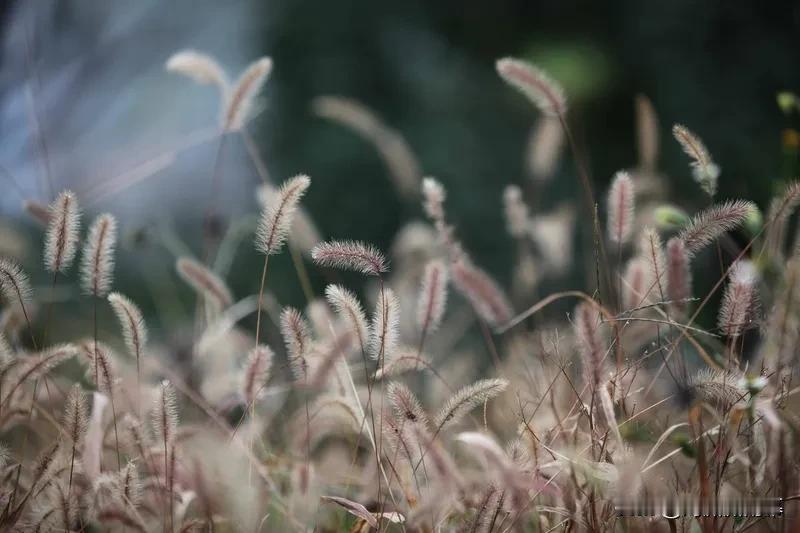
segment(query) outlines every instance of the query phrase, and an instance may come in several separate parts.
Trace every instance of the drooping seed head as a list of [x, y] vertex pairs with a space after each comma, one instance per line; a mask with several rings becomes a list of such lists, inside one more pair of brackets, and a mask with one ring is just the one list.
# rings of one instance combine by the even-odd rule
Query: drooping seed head
[[29, 280], [27, 275], [17, 263], [9, 259], [0, 258], [0, 292], [8, 304], [18, 303], [24, 307], [29, 303], [31, 299], [32, 291]]
[[[302, 205], [298, 205], [296, 210], [293, 215], [291, 224], [287, 239], [291, 245], [304, 254], [309, 256], [314, 246], [322, 240], [318, 229], [307, 212], [303, 209]], [[266, 209], [268, 205], [274, 203], [279, 194], [279, 189], [268, 183], [262, 183], [256, 189], [256, 195], [258, 203], [262, 209]]]
[[684, 242], [687, 252], [692, 256], [723, 234], [740, 226], [751, 211], [753, 205], [750, 201], [736, 200], [713, 206], [701, 212], [694, 217], [689, 225], [680, 232], [679, 236]]
[[387, 125], [375, 112], [359, 102], [352, 99], [328, 95], [315, 98], [311, 106], [317, 116], [334, 121], [352, 130], [368, 142], [372, 144], [385, 163], [394, 184], [400, 194], [407, 198], [412, 199], [418, 195], [420, 184], [420, 166], [412, 150], [400, 132]]
[[222, 279], [206, 267], [194, 259], [187, 257], [180, 257], [176, 263], [176, 269], [180, 277], [200, 295], [202, 296], [219, 311], [225, 309], [231, 305], [232, 301], [232, 296], [229, 289]]
[[483, 379], [461, 389], [451, 396], [441, 408], [434, 419], [434, 425], [437, 430], [441, 430], [450, 425], [456, 423], [476, 407], [504, 392], [508, 386], [508, 380], [495, 378], [493, 379]]
[[714, 162], [702, 141], [693, 133], [683, 125], [677, 124], [673, 126], [673, 135], [680, 144], [685, 153], [692, 159], [691, 166], [694, 179], [698, 182], [703, 190], [711, 197], [715, 195], [717, 188], [717, 181], [720, 173], [720, 169]]
[[263, 210], [256, 234], [256, 248], [261, 252], [268, 255], [279, 253], [288, 236], [298, 204], [310, 185], [310, 177], [303, 175], [298, 175], [286, 181], [280, 188], [275, 196], [271, 198]]
[[206, 54], [193, 50], [182, 50], [170, 56], [165, 65], [166, 71], [177, 73], [188, 77], [197, 83], [202, 84], [211, 84], [217, 86], [223, 93], [228, 90], [229, 82], [224, 70], [214, 58]]
[[223, 129], [228, 132], [241, 130], [250, 116], [255, 98], [272, 70], [272, 60], [268, 57], [262, 57], [252, 63], [241, 75], [228, 92], [224, 109]]
[[355, 271], [367, 275], [377, 276], [388, 271], [385, 257], [373, 246], [357, 241], [329, 241], [317, 245], [312, 252], [312, 257], [316, 264], [327, 267]]
[[456, 289], [467, 298], [478, 315], [491, 326], [501, 325], [510, 320], [513, 315], [513, 311], [506, 295], [497, 283], [485, 272], [472, 264], [464, 258], [451, 264], [451, 273]]
[[496, 69], [501, 78], [524, 95], [544, 114], [550, 116], [564, 116], [567, 109], [563, 88], [547, 74], [536, 66], [521, 60], [512, 58], [501, 58], [496, 63]]

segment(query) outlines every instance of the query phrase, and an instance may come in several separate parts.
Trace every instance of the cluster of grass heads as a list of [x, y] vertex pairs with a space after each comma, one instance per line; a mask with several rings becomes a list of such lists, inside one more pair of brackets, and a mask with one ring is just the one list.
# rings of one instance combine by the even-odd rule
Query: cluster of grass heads
[[[593, 531], [785, 531], [800, 524], [791, 514], [800, 491], [796, 369], [800, 322], [800, 246], [790, 223], [800, 200], [800, 183], [786, 183], [764, 213], [752, 201], [716, 199], [721, 169], [697, 134], [678, 124], [671, 130], [708, 205], [693, 214], [663, 202], [664, 176], [658, 171], [659, 127], [653, 106], [642, 96], [637, 101], [640, 164], [616, 175], [600, 200], [571, 132], [566, 95], [556, 82], [534, 66], [508, 57], [497, 62], [497, 73], [542, 112], [530, 149], [531, 183], [508, 187], [496, 204], [504, 213], [516, 249], [512, 285], [506, 288], [474, 261], [447, 212], [445, 185], [426, 176], [402, 137], [360, 104], [336, 97], [321, 97], [314, 106], [318, 113], [356, 131], [378, 149], [400, 194], [419, 202], [428, 220], [403, 229], [391, 261], [372, 244], [351, 240], [324, 240], [302, 200], [314, 191], [311, 177], [298, 175], [274, 187], [246, 129], [272, 65], [268, 57], [257, 60], [233, 82], [211, 57], [188, 50], [171, 57], [166, 68], [217, 88], [221, 96], [219, 158], [229, 137], [242, 138], [262, 178], [259, 220], [222, 226], [214, 196], [224, 182], [216, 165], [200, 248], [194, 256], [175, 254], [175, 276], [196, 294], [196, 311], [184, 319], [191, 333], [190, 357], [177, 367], [164, 339], [149, 335], [145, 316], [134, 300], [113, 290], [118, 225], [112, 214], [99, 214], [83, 233], [79, 196], [64, 190], [48, 206], [27, 202], [27, 213], [45, 228], [42, 265], [20, 265], [13, 256], [0, 260], [3, 311], [0, 338], [0, 526], [5, 530], [56, 531], [128, 530], [137, 531]], [[617, 515], [619, 502], [687, 502], [708, 509], [762, 498], [784, 498], [786, 517], [676, 514], [633, 519]], [[563, 147], [575, 158], [580, 207], [540, 212], [532, 208], [537, 191], [546, 186]], [[52, 338], [59, 316], [51, 311], [56, 289], [75, 282], [92, 309], [92, 318], [69, 338]], [[280, 305], [271, 293], [270, 258], [290, 254], [308, 300], [304, 310]], [[252, 279], [253, 295], [235, 295], [225, 278], [244, 231], [253, 236], [246, 253], [263, 255], [263, 268], [242, 275]], [[588, 290], [548, 292], [547, 281], [573, 268], [586, 268]], [[333, 281], [315, 296], [305, 271], [315, 268]], [[571, 235], [581, 233], [589, 264], [574, 265]], [[53, 282], [34, 291], [27, 273], [43, 267]], [[565, 316], [549, 313], [551, 304], [567, 301], [575, 308]], [[115, 317], [117, 331], [99, 330], [98, 315]], [[712, 288], [705, 295], [693, 292], [693, 276]]]

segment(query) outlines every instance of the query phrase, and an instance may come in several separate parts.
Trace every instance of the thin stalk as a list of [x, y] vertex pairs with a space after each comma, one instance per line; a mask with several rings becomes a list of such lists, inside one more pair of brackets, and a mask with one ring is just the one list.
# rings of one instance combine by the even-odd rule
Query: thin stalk
[[164, 516], [164, 528], [166, 531], [168, 520], [169, 522], [169, 531], [172, 533], [174, 527], [172, 521], [173, 505], [172, 501], [173, 497], [169, 471], [169, 457], [167, 441], [165, 437], [164, 442], [164, 461], [165, 483], [165, 487], [167, 487], [168, 512], [169, 516]]
[[220, 183], [222, 171], [222, 165], [224, 153], [224, 148], [226, 144], [227, 135], [223, 132], [221, 135], [215, 158], [209, 201], [204, 220], [204, 225], [206, 240], [206, 245], [205, 258], [206, 262], [213, 256], [214, 250], [214, 238], [212, 229], [213, 219], [216, 214], [216, 202], [219, 196]]
[[[255, 336], [255, 346], [258, 346], [260, 339], [260, 334], [261, 318], [263, 303], [263, 298], [265, 287], [269, 261], [269, 254], [265, 254], [258, 297], [257, 312], [257, 320]], [[251, 424], [254, 419], [255, 413], [255, 402], [253, 401], [250, 408]], [[252, 464], [248, 469], [248, 483], [252, 484]], [[254, 446], [254, 441], [255, 437], [251, 432], [249, 446], [250, 444], [251, 450]]]
[[71, 488], [73, 480], [74, 467], [76, 452], [76, 443], [77, 442], [73, 441], [71, 449], [71, 455], [69, 475], [67, 497], [67, 518], [69, 515], [69, 508], [71, 493]]
[[310, 302], [314, 299], [313, 291], [308, 273], [299, 250], [289, 241], [288, 246], [291, 258], [297, 274], [302, 290], [307, 301]]
[[[47, 319], [45, 323], [45, 328], [43, 336], [43, 347], [46, 343], [47, 333], [54, 296], [55, 287], [58, 275], [58, 271], [54, 271], [50, 292], [51, 298], [48, 304]], [[22, 466], [22, 461], [17, 470], [14, 489], [10, 497], [10, 501], [9, 505], [13, 506], [14, 499], [19, 489], [19, 483]], [[39, 379], [37, 378], [34, 383], [31, 403], [28, 412], [28, 423], [32, 417], [32, 412], [34, 408], [38, 387]], [[26, 431], [23, 438], [22, 450], [26, 450], [30, 432]], [[15, 391], [13, 390], [8, 393], [8, 400], [11, 401], [11, 394]], [[5, 402], [0, 400], [0, 407]]]
[[[571, 130], [564, 115], [559, 113], [559, 120], [566, 136], [575, 162], [583, 189], [587, 209], [592, 213], [595, 209], [596, 203], [592, 187], [588, 169], [588, 165], [578, 148]], [[608, 264], [605, 248], [601, 238], [597, 244], [603, 264]], [[608, 269], [605, 269], [606, 281], [610, 289], [612, 285]], [[602, 289], [598, 285], [598, 292]]]
[[116, 413], [114, 397], [113, 392], [111, 389], [112, 384], [109, 384], [109, 394], [112, 411], [113, 423], [115, 439], [116, 454], [118, 465], [118, 470], [121, 470], [121, 458], [120, 454], [118, 434], [117, 423], [117, 417]]
[[[380, 421], [379, 426], [381, 430], [380, 434], [376, 434], [374, 420], [374, 409], [370, 410], [373, 423], [373, 432], [378, 443], [375, 448], [376, 454], [376, 460], [380, 467], [380, 458], [382, 455], [383, 416], [383, 411], [384, 395], [382, 390], [381, 394], [379, 410]], [[382, 314], [382, 322], [384, 328], [388, 327], [388, 304], [386, 304], [385, 286], [382, 277], [379, 278], [380, 288], [380, 301], [384, 303], [381, 310]], [[385, 362], [384, 358], [385, 352], [385, 338], [381, 343], [381, 347], [378, 356], [378, 369], [383, 368]], [[381, 501], [381, 484], [379, 478], [377, 498], [379, 509], [379, 513], [383, 511], [384, 502]], [[388, 479], [387, 481], [387, 490], [388, 488]], [[370, 395], [370, 403], [371, 401], [371, 393]]]
[[259, 345], [260, 335], [261, 318], [263, 303], [263, 299], [267, 274], [269, 260], [269, 256], [267, 253], [264, 260], [258, 297], [257, 314], [257, 320], [255, 336], [255, 345]]

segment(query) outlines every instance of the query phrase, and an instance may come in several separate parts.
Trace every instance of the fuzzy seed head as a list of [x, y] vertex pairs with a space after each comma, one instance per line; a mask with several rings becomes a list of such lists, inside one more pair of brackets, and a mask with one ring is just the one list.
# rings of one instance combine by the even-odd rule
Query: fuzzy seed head
[[57, 441], [40, 454], [33, 466], [32, 473], [33, 477], [29, 491], [33, 492], [34, 488], [42, 485], [50, 476], [55, 468], [57, 453], [61, 445], [60, 441]]
[[510, 58], [502, 58], [496, 62], [496, 70], [503, 80], [526, 96], [542, 113], [548, 116], [563, 116], [567, 111], [566, 99], [562, 87], [542, 70], [533, 65], [518, 59]]
[[96, 218], [89, 230], [89, 234], [83, 250], [81, 265], [81, 277], [82, 287], [85, 293], [97, 297], [104, 297], [111, 288], [113, 278], [114, 260], [114, 251], [117, 234], [117, 225], [116, 220], [111, 214], [102, 214]]
[[369, 338], [369, 328], [364, 311], [357, 297], [350, 291], [339, 285], [328, 285], [325, 290], [327, 300], [336, 313], [341, 317], [355, 336], [362, 349], [366, 349], [366, 345]]
[[733, 230], [742, 224], [753, 208], [753, 204], [749, 201], [737, 200], [713, 206], [701, 212], [694, 217], [689, 225], [680, 232], [679, 236], [684, 242], [685, 247], [690, 257], [710, 244], [725, 232]]
[[393, 409], [396, 417], [403, 423], [418, 424], [427, 429], [428, 423], [428, 417], [419, 401], [412, 391], [405, 385], [399, 382], [391, 382], [387, 388], [387, 398]]
[[653, 229], [648, 227], [644, 229], [639, 243], [640, 249], [640, 254], [646, 261], [649, 270], [649, 274], [654, 284], [653, 290], [655, 295], [662, 300], [665, 295], [666, 273], [666, 260], [661, 239], [658, 233]]
[[584, 372], [584, 382], [594, 390], [603, 382], [603, 369], [606, 350], [605, 343], [599, 330], [598, 312], [586, 302], [582, 302], [575, 308], [573, 323], [573, 327], [582, 361]]
[[483, 379], [461, 389], [448, 399], [438, 413], [434, 420], [434, 426], [439, 430], [456, 423], [478, 406], [504, 392], [508, 386], [508, 380], [495, 378], [493, 379]]
[[310, 177], [303, 175], [298, 175], [286, 181], [281, 187], [276, 195], [272, 197], [263, 210], [256, 234], [256, 248], [261, 252], [268, 255], [279, 253], [289, 234], [298, 204], [310, 185]]
[[722, 412], [728, 412], [732, 406], [742, 401], [747, 395], [746, 389], [740, 387], [742, 376], [734, 372], [706, 370], [699, 372], [689, 380], [689, 391], [693, 397], [708, 404]]
[[142, 313], [137, 305], [132, 300], [119, 293], [115, 292], [108, 295], [108, 300], [120, 324], [123, 334], [124, 341], [129, 354], [138, 360], [145, 345], [146, 345], [148, 338], [147, 328]]
[[42, 351], [35, 357], [26, 359], [30, 373], [28, 375], [30, 379], [39, 379], [46, 375], [57, 366], [79, 353], [78, 349], [75, 345], [66, 343], [54, 345]]
[[[318, 229], [307, 212], [299, 204], [293, 216], [289, 232], [287, 236], [289, 243], [304, 254], [309, 255], [314, 246], [322, 240]], [[263, 183], [256, 188], [256, 195], [259, 205], [264, 208], [273, 203], [279, 194], [279, 189], [268, 183]]]
[[312, 257], [316, 264], [325, 267], [356, 271], [366, 275], [372, 275], [377, 276], [388, 271], [385, 257], [373, 246], [357, 241], [329, 241], [316, 245], [312, 252]]
[[758, 274], [752, 262], [747, 260], [738, 260], [729, 270], [729, 281], [724, 293], [719, 315], [719, 327], [724, 334], [730, 337], [739, 337], [752, 321], [757, 302], [756, 283], [758, 279]]
[[654, 106], [648, 97], [642, 94], [638, 94], [635, 100], [636, 122], [637, 142], [640, 167], [648, 171], [653, 171], [657, 168], [659, 145], [659, 121]]
[[507, 297], [500, 287], [487, 273], [470, 263], [465, 257], [451, 264], [451, 275], [456, 288], [471, 304], [477, 314], [490, 326], [496, 326], [501, 325], [509, 321], [513, 315], [513, 311]]
[[223, 93], [228, 90], [229, 82], [224, 70], [214, 58], [206, 54], [193, 50], [182, 50], [170, 56], [165, 65], [166, 71], [177, 73], [188, 77], [198, 84], [209, 84], [217, 86]]
[[206, 267], [197, 261], [188, 257], [180, 257], [176, 263], [176, 269], [180, 277], [191, 287], [218, 311], [222, 311], [232, 304], [232, 296], [230, 291], [224, 282], [214, 273]]
[[144, 430], [143, 422], [130, 413], [126, 413], [123, 417], [121, 422], [121, 426], [124, 436], [122, 440], [126, 445], [126, 453], [132, 457], [145, 457], [147, 454], [147, 449], [151, 444], [151, 440]]
[[678, 124], [673, 126], [673, 135], [679, 143], [684, 151], [692, 160], [691, 164], [693, 177], [700, 185], [703, 190], [712, 198], [716, 193], [718, 177], [720, 173], [720, 169], [713, 161], [710, 154], [701, 140], [685, 126]]
[[32, 291], [28, 276], [17, 263], [9, 259], [0, 258], [0, 292], [8, 304], [18, 303], [24, 307], [30, 303]]
[[750, 227], [755, 221], [754, 228], [755, 232], [751, 231], [754, 236], [762, 227], [766, 229], [765, 238], [767, 249], [778, 261], [783, 257], [784, 241], [787, 231], [787, 225], [790, 218], [800, 204], [800, 182], [795, 181], [788, 184], [781, 195], [776, 197], [771, 201], [767, 216], [768, 224], [763, 226], [764, 221], [752, 216], [748, 217], [747, 226]]
[[87, 405], [85, 395], [79, 384], [74, 384], [67, 397], [63, 420], [63, 426], [72, 441], [76, 447], [82, 438], [87, 428], [88, 419], [87, 410]]
[[245, 367], [242, 386], [242, 391], [243, 397], [247, 406], [252, 406], [268, 381], [274, 355], [273, 351], [268, 347], [264, 345], [257, 346], [249, 353]]
[[77, 199], [72, 191], [63, 191], [50, 206], [50, 220], [46, 231], [44, 260], [46, 268], [49, 272], [65, 272], [69, 269], [76, 254], [80, 225], [80, 212]]
[[128, 461], [119, 474], [119, 493], [120, 500], [135, 508], [140, 504], [142, 497], [142, 486], [136, 463], [132, 461]]
[[389, 377], [397, 376], [406, 372], [430, 368], [431, 363], [422, 355], [418, 355], [418, 348], [406, 347], [401, 346], [391, 361], [375, 372], [374, 379], [379, 380]]
[[627, 172], [620, 171], [616, 174], [608, 193], [608, 231], [610, 242], [617, 244], [626, 244], [630, 240], [634, 224], [634, 189], [633, 182], [630, 176]]
[[263, 57], [252, 63], [242, 74], [232, 87], [227, 96], [225, 107], [223, 129], [229, 132], [241, 130], [250, 116], [255, 98], [272, 70], [272, 60], [268, 57]]
[[308, 363], [306, 358], [311, 344], [311, 340], [310, 327], [300, 311], [291, 307], [285, 307], [281, 313], [280, 326], [281, 333], [286, 347], [292, 372], [296, 380], [301, 381], [308, 377]]
[[563, 127], [557, 118], [544, 116], [537, 123], [531, 134], [528, 146], [527, 165], [533, 179], [539, 182], [545, 182], [551, 179], [557, 169], [559, 158], [563, 150], [565, 138]]
[[385, 286], [380, 293], [371, 324], [369, 354], [381, 364], [391, 359], [397, 346], [399, 335], [399, 302], [393, 291]]
[[448, 272], [445, 263], [439, 260], [433, 260], [427, 264], [423, 275], [422, 282], [417, 304], [417, 324], [420, 330], [426, 334], [433, 333], [438, 329], [445, 311], [447, 299]]
[[173, 386], [169, 381], [163, 380], [159, 386], [152, 413], [152, 425], [154, 433], [162, 443], [169, 445], [173, 443], [178, 424], [177, 400]]
[[778, 197], [777, 201], [774, 205], [774, 209], [770, 209], [769, 217], [773, 222], [773, 224], [779, 224], [783, 222], [791, 216], [800, 204], [800, 181], [793, 181], [786, 186], [782, 195]]

